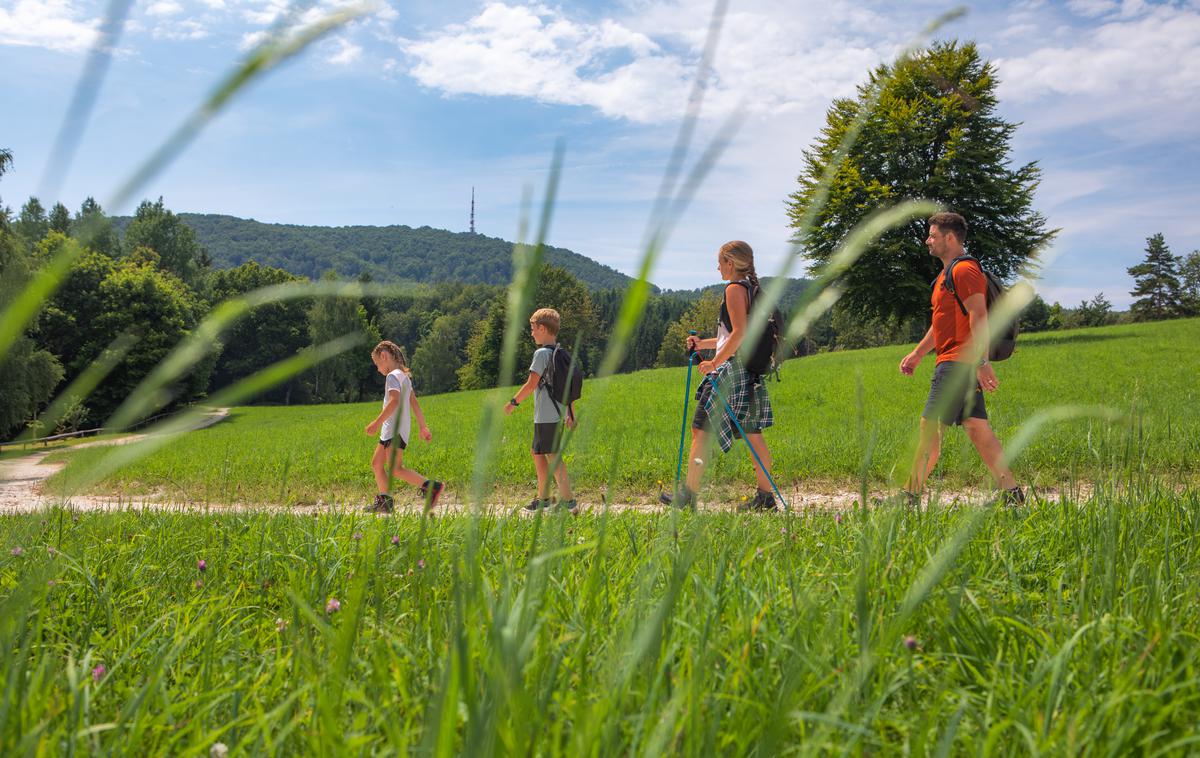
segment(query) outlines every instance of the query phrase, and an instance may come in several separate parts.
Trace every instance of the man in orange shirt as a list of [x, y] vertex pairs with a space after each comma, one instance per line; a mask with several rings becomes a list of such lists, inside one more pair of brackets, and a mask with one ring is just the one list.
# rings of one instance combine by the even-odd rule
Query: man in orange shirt
[[1024, 495], [1004, 460], [1002, 447], [988, 421], [983, 392], [994, 392], [1000, 383], [987, 357], [988, 319], [986, 298], [987, 280], [975, 259], [960, 260], [952, 269], [954, 292], [945, 286], [944, 278], [951, 262], [965, 254], [963, 245], [967, 232], [967, 222], [957, 213], [943, 212], [928, 218], [929, 230], [926, 244], [931, 254], [942, 262], [943, 270], [933, 285], [931, 326], [920, 342], [900, 363], [900, 372], [910, 376], [926, 354], [936, 349], [937, 359], [929, 395], [920, 422], [920, 436], [905, 495], [912, 503], [918, 500], [926, 479], [937, 464], [943, 432], [948, 425], [962, 425], [1004, 494], [1005, 502], [1015, 505], [1024, 504]]

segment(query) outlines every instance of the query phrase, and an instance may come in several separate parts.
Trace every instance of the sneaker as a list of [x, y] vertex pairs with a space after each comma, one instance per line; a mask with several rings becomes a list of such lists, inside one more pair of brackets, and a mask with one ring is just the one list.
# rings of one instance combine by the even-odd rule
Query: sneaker
[[753, 499], [739, 503], [737, 507], [737, 511], [772, 511], [777, 510], [777, 503], [773, 492], [760, 490], [756, 490], [756, 493]]
[[377, 494], [372, 505], [367, 508], [368, 511], [374, 513], [391, 513], [394, 509], [394, 500], [389, 494]]
[[535, 512], [539, 510], [548, 509], [553, 505], [552, 501], [546, 497], [546, 499], [534, 498], [525, 506], [525, 510]]
[[428, 510], [435, 507], [444, 488], [444, 484], [439, 481], [426, 480], [419, 490], [422, 499], [426, 503], [425, 508]]
[[572, 515], [576, 515], [579, 511], [579, 507], [575, 499], [570, 499], [568, 500], [562, 500], [557, 503], [556, 510], [564, 510], [568, 512]]
[[681, 489], [677, 496], [673, 496], [665, 492], [661, 492], [659, 496], [659, 501], [661, 504], [671, 506], [676, 508], [694, 510], [696, 509], [696, 494], [685, 487]]

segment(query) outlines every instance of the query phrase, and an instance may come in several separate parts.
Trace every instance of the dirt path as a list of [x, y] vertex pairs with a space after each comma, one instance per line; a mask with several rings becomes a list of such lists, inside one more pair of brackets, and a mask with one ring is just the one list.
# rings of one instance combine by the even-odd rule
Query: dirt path
[[[56, 448], [6, 460], [0, 460], [0, 515], [37, 511], [50, 506], [63, 503], [63, 498], [45, 492], [45, 481], [66, 466], [64, 461], [49, 462], [45, 459], [64, 448]], [[72, 507], [84, 510], [113, 510], [130, 507], [154, 507], [161, 505], [149, 500], [136, 504], [130, 501], [117, 498], [78, 495], [70, 497], [68, 504]], [[150, 435], [136, 433], [115, 439], [96, 440], [73, 446], [69, 449], [129, 444]], [[229, 415], [229, 408], [217, 408], [202, 417], [191, 427], [191, 431], [207, 428], [221, 421]]]
[[[224, 512], [287, 512], [301, 515], [362, 509], [363, 503], [318, 503], [314, 505], [281, 506], [267, 503], [214, 504], [205, 502], [172, 500], [151, 496], [132, 498], [91, 495], [73, 495], [68, 498], [45, 490], [46, 481], [65, 466], [64, 462], [46, 462], [47, 457], [56, 449], [0, 461], [0, 515], [36, 512], [59, 504], [81, 511], [151, 510], [190, 513], [217, 510]], [[782, 492], [792, 510], [831, 512], [851, 510], [856, 507], [860, 497], [859, 489], [825, 483], [807, 483], [804, 487], [796, 486]], [[934, 491], [930, 497], [934, 504], [984, 503], [992, 496], [991, 492], [973, 488]], [[439, 503], [437, 514], [467, 514], [472, 510], [462, 494], [448, 490]], [[741, 492], [731, 488], [699, 507], [703, 511], [729, 511], [738, 501]], [[492, 514], [527, 513], [522, 507], [525, 501], [514, 491], [511, 497], [500, 496], [499, 502], [484, 509]], [[647, 498], [607, 504], [611, 511], [657, 511], [663, 508], [655, 499]], [[419, 514], [423, 505], [413, 493], [406, 490], [397, 500], [397, 513]], [[212, 426], [228, 416], [229, 409], [222, 407], [203, 417], [191, 430]], [[126, 444], [146, 437], [140, 433], [114, 440], [98, 440], [74, 447]], [[603, 501], [583, 498], [580, 506], [584, 511], [600, 512], [607, 506]], [[1038, 488], [1037, 495], [1044, 499], [1057, 501], [1062, 495], [1058, 488]], [[869, 502], [883, 500], [890, 492], [873, 487], [867, 494]], [[1089, 495], [1090, 487], [1081, 484], [1070, 495], [1077, 498]]]

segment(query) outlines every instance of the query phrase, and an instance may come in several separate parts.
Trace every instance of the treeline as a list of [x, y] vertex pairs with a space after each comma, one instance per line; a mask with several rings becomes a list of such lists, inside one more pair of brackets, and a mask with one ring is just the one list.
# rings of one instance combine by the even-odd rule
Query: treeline
[[[89, 198], [74, 215], [59, 203], [47, 211], [37, 199], [30, 199], [16, 215], [0, 204], [0, 306], [7, 306], [72, 239], [84, 245], [62, 282], [0, 364], [0, 439], [9, 439], [28, 426], [42, 435], [102, 424], [185, 336], [190, 335], [217, 304], [267, 286], [307, 280], [290, 272], [253, 261], [221, 270], [183, 217], [166, 208], [162, 200], [143, 202], [122, 230]], [[406, 348], [418, 388], [425, 394], [496, 385], [506, 311], [506, 288], [497, 285], [448, 283], [399, 285], [389, 296], [300, 298], [259, 305], [225, 331], [210, 353], [170, 390], [173, 404], [190, 403], [291, 356], [345, 334], [358, 334], [365, 345], [387, 337]], [[565, 269], [546, 264], [542, 270], [534, 302], [558, 308], [564, 318], [563, 342], [577, 348], [586, 371], [596, 370], [623, 296], [623, 289], [592, 291]], [[364, 350], [344, 353], [282, 383], [259, 398], [266, 403], [351, 402], [377, 397], [380, 381]], [[660, 358], [679, 351], [662, 349], [668, 328], [692, 311], [695, 297], [654, 294], [619, 370], [630, 371], [659, 365]], [[36, 416], [75, 379], [121, 350], [110, 372], [88, 396], [76, 398], [56, 428], [41, 428]], [[523, 335], [518, 353], [519, 370], [531, 359], [532, 345]], [[363, 273], [355, 281], [369, 283], [372, 277]], [[328, 271], [321, 278], [338, 279]]]
[[[457, 233], [425, 226], [416, 229], [401, 225], [328, 227], [264, 223], [225, 215], [180, 213], [181, 220], [191, 228], [217, 268], [231, 268], [250, 261], [315, 279], [331, 269], [350, 279], [365, 275], [378, 282], [460, 283], [504, 285], [512, 279], [512, 242], [479, 234]], [[546, 247], [545, 261], [569, 272], [592, 291], [627, 287], [631, 278], [586, 256], [564, 248]], [[132, 220], [126, 216], [114, 218], [115, 229], [120, 233]]]

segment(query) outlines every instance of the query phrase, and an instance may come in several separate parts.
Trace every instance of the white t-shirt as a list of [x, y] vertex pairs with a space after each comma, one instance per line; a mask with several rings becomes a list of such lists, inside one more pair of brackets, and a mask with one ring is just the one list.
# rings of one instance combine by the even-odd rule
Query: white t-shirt
[[380, 430], [380, 440], [392, 439], [395, 435], [397, 422], [400, 439], [407, 445], [411, 428], [409, 396], [412, 390], [411, 378], [402, 369], [396, 369], [387, 375], [385, 381], [385, 394], [382, 406], [386, 407], [391, 392], [399, 393], [398, 417], [394, 413], [384, 420]]

